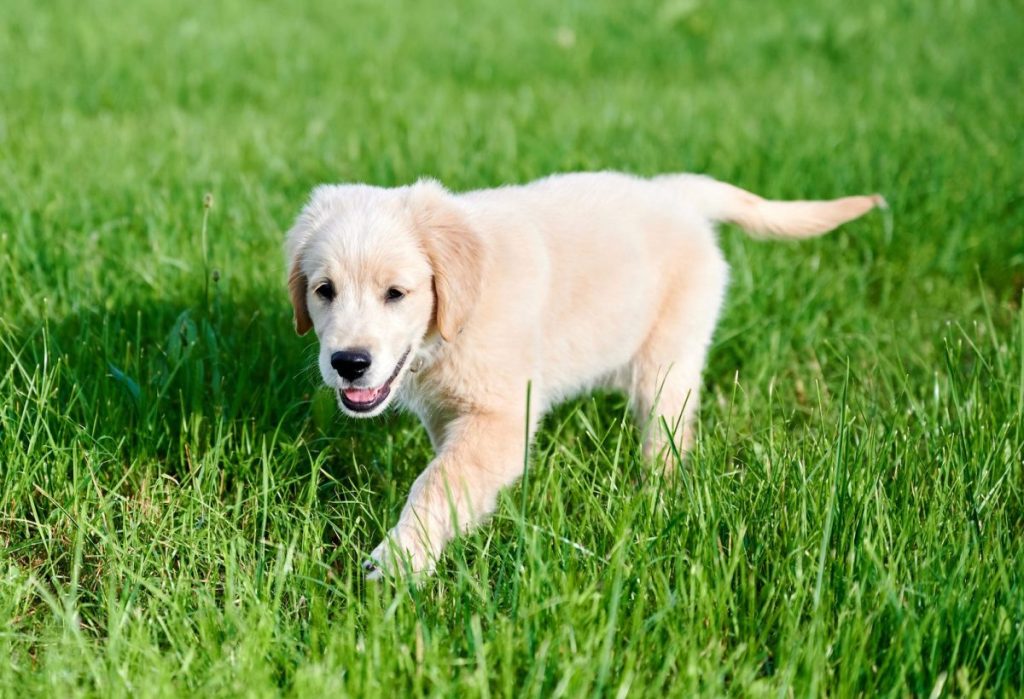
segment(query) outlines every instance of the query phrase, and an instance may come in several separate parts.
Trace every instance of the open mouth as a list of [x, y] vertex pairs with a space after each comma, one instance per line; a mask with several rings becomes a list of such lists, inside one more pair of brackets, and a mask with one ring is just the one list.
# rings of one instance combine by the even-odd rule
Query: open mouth
[[389, 397], [391, 385], [400, 372], [409, 354], [409, 349], [400, 359], [391, 375], [384, 384], [375, 388], [359, 388], [353, 387], [336, 389], [341, 401], [345, 407], [354, 412], [370, 412], [382, 404]]

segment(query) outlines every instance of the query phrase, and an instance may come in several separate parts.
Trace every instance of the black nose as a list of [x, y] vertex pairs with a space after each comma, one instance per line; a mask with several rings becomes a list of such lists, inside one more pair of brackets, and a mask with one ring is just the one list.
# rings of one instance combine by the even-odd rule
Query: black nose
[[334, 352], [331, 356], [331, 365], [341, 377], [352, 382], [362, 376], [371, 365], [371, 357], [369, 353], [364, 350], [345, 350]]

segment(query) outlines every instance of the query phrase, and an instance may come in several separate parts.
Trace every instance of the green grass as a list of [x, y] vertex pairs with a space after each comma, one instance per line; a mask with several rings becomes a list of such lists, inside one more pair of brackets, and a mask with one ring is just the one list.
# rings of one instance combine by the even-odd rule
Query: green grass
[[[692, 2], [393, 2], [204, 3], [7, 0], [0, 15], [0, 695], [404, 696], [1013, 695], [1024, 692], [1024, 133], [1024, 8], [1015, 0]], [[367, 423], [344, 420], [317, 385], [312, 340], [293, 336], [284, 284], [283, 233], [311, 187], [326, 180], [402, 184], [429, 173], [457, 189], [524, 181], [556, 171], [602, 168], [639, 172], [704, 171], [771, 197], [815, 197], [881, 190], [893, 209], [799, 246], [752, 242], [733, 229], [721, 232], [734, 279], [708, 367], [698, 448], [673, 484], [646, 481], [622, 397], [594, 395], [561, 407], [543, 424], [525, 487], [507, 492], [492, 523], [449, 547], [436, 576], [420, 586], [363, 583], [358, 564], [394, 519], [430, 447], [416, 420], [400, 414]]]

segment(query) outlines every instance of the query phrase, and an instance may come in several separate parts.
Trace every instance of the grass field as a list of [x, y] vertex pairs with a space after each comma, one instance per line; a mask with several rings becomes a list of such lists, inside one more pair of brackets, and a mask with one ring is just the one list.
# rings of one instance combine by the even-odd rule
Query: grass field
[[[1024, 58], [1024, 7], [1016, 0], [540, 2], [139, 2], [7, 0], [0, 11], [0, 696], [689, 696], [1018, 695], [1024, 691]], [[525, 484], [507, 492], [492, 523], [449, 547], [436, 576], [419, 585], [363, 583], [358, 564], [396, 517], [410, 482], [429, 457], [428, 438], [411, 416], [347, 422], [317, 385], [314, 340], [294, 336], [284, 284], [283, 234], [312, 186], [325, 180], [402, 184], [429, 173], [456, 190], [524, 181], [557, 171], [604, 168], [640, 172], [703, 171], [772, 197], [825, 197], [880, 190], [892, 207], [819, 240], [796, 245], [752, 242], [732, 228], [720, 233], [734, 278], [709, 363], [698, 447], [675, 483], [644, 480], [634, 432], [620, 396], [594, 395], [563, 406], [543, 423]]]

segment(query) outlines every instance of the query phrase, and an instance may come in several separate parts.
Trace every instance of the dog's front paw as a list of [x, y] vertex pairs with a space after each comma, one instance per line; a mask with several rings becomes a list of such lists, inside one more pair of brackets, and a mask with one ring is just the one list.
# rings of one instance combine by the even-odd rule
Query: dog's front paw
[[432, 574], [436, 563], [436, 554], [424, 541], [424, 537], [412, 530], [395, 527], [371, 553], [369, 559], [363, 562], [363, 566], [368, 580], [378, 580], [384, 577], [395, 577], [406, 575]]

